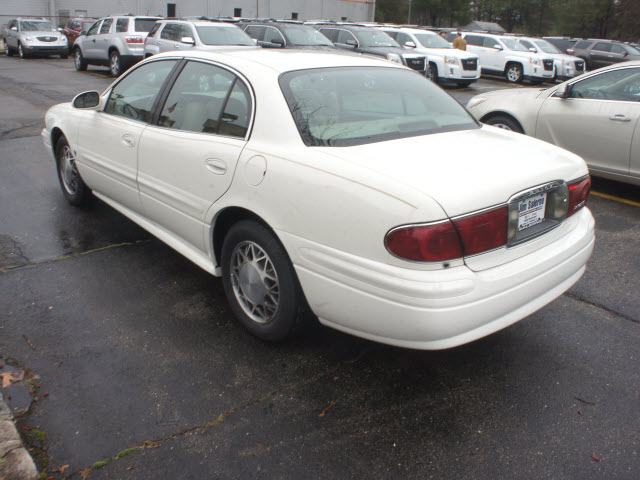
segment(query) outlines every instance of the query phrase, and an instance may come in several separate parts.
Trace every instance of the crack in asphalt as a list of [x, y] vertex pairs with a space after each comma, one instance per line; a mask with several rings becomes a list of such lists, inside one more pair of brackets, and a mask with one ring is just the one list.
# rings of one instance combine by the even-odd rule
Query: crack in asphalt
[[640, 319], [637, 319], [625, 314], [612, 309], [601, 304], [596, 303], [586, 299], [574, 293], [570, 292], [565, 292], [564, 295], [568, 297], [581, 302], [615, 315], [619, 317], [636, 323], [640, 323]]
[[27, 264], [11, 266], [0, 270], [0, 272], [7, 273], [7, 272], [29, 267], [46, 264], [69, 259], [117, 248], [140, 245], [145, 244], [150, 242], [150, 240], [138, 240], [134, 242], [125, 242], [89, 250], [51, 259], [27, 263]]
[[215, 419], [206, 423], [188, 428], [179, 432], [162, 439], [150, 441], [146, 441], [139, 445], [125, 449], [112, 457], [96, 462], [90, 467], [72, 472], [67, 478], [71, 478], [78, 474], [84, 479], [95, 469], [102, 468], [115, 461], [134, 452], [147, 449], [158, 448], [165, 443], [186, 435], [192, 433], [197, 433], [202, 432], [219, 424], [229, 417], [241, 411], [257, 405], [286, 391], [314, 382], [323, 377], [329, 375], [326, 373], [321, 373], [307, 379], [281, 388], [270, 392], [256, 399], [250, 401], [242, 405], [232, 408], [226, 412], [221, 414]]

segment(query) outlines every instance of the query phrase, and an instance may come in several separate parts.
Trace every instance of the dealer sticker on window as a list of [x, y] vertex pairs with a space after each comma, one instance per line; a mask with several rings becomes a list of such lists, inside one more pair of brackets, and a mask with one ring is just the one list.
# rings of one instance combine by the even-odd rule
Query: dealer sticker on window
[[518, 231], [522, 231], [533, 226], [543, 222], [545, 217], [546, 198], [548, 194], [544, 193], [539, 195], [533, 196], [519, 202]]

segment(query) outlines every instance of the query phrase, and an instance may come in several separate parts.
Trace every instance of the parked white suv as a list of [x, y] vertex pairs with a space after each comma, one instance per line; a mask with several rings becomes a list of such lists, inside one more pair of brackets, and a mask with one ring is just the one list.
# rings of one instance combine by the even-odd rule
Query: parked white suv
[[562, 53], [557, 47], [546, 40], [538, 38], [526, 37], [520, 37], [519, 42], [531, 51], [542, 53], [553, 59], [556, 73], [556, 78], [562, 81], [564, 81], [582, 74], [586, 71], [585, 62], [582, 58]]
[[467, 86], [476, 81], [480, 76], [480, 71], [478, 65], [478, 55], [452, 48], [452, 45], [435, 32], [417, 28], [397, 28], [382, 26], [381, 29], [395, 40], [402, 46], [427, 55], [429, 62], [427, 76], [436, 83], [442, 82], [455, 83], [461, 86]]
[[85, 34], [80, 36], [75, 42], [73, 51], [75, 66], [78, 71], [84, 71], [89, 64], [108, 66], [111, 75], [117, 77], [130, 66], [143, 59], [144, 55], [144, 42], [147, 35], [161, 17], [122, 15], [105, 17], [95, 22]]
[[478, 55], [482, 74], [504, 76], [509, 83], [521, 83], [525, 78], [533, 83], [541, 83], [547, 81], [552, 81], [555, 75], [554, 60], [550, 56], [532, 52], [518, 41], [518, 37], [513, 36], [468, 32], [463, 32], [462, 35], [467, 42], [467, 50]]
[[163, 20], [157, 22], [145, 39], [144, 54], [145, 58], [155, 54], [171, 51], [192, 49], [203, 50], [217, 50], [233, 48], [260, 48], [244, 31], [233, 24], [206, 20], [189, 21], [183, 20]]

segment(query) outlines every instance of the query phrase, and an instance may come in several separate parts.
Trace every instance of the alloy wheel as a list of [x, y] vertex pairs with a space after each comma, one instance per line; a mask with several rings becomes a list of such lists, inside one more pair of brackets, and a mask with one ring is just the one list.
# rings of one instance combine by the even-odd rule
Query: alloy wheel
[[270, 322], [276, 315], [280, 300], [280, 291], [277, 273], [269, 256], [257, 243], [250, 241], [243, 241], [234, 248], [231, 257], [231, 282], [234, 294], [244, 312], [254, 321], [262, 324]]
[[74, 195], [78, 189], [78, 184], [79, 176], [72, 151], [68, 145], [65, 145], [59, 163], [59, 167], [61, 174], [62, 182], [65, 189], [70, 195]]

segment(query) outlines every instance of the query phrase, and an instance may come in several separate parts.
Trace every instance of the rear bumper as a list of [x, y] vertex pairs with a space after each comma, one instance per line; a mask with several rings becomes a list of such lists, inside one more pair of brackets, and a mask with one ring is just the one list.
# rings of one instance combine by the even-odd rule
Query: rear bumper
[[576, 227], [556, 241], [534, 252], [503, 265], [475, 273], [465, 266], [430, 271], [412, 270], [372, 262], [324, 247], [281, 232], [279, 234], [291, 256], [308, 302], [321, 323], [345, 332], [375, 341], [403, 347], [432, 350], [454, 347], [483, 337], [515, 323], [552, 301], [573, 285], [583, 273], [594, 246], [594, 220], [587, 208], [576, 214]]

